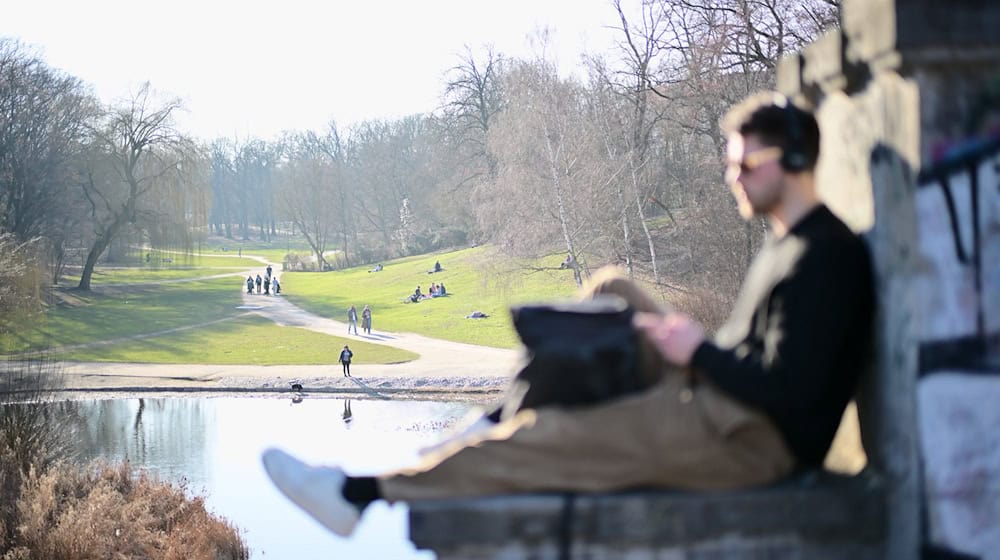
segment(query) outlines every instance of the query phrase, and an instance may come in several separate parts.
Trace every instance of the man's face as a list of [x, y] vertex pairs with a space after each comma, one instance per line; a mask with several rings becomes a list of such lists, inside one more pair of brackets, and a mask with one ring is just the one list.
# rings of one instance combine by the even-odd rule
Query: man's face
[[785, 187], [785, 174], [779, 162], [782, 152], [780, 148], [764, 145], [756, 134], [741, 135], [735, 132], [728, 137], [726, 169], [725, 178], [737, 202], [741, 216], [748, 219], [755, 215], [768, 215], [782, 203]]

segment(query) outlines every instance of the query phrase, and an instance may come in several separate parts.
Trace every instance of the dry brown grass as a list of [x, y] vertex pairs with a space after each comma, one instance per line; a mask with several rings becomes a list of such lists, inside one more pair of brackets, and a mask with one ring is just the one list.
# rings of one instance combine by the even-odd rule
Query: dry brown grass
[[126, 463], [114, 466], [98, 462], [85, 468], [63, 463], [40, 474], [33, 471], [26, 474], [17, 503], [17, 528], [9, 545], [3, 560], [149, 559], [177, 560], [186, 559], [246, 559], [250, 553], [235, 527], [207, 512], [202, 497], [188, 497], [185, 488], [157, 481], [143, 472], [136, 472]]
[[669, 302], [673, 309], [687, 314], [704, 326], [708, 332], [715, 332], [727, 319], [735, 299], [731, 294], [700, 288], [690, 288], [685, 292], [675, 292], [670, 294]]

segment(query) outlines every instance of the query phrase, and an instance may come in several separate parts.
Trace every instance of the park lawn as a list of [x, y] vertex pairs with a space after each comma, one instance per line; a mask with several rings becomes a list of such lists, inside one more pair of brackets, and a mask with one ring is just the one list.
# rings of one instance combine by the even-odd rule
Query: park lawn
[[[243, 255], [248, 255], [261, 257], [273, 263], [282, 263], [289, 252], [294, 253], [303, 258], [309, 258], [313, 253], [307, 242], [301, 237], [288, 238], [284, 236], [278, 236], [273, 242], [268, 242], [256, 240], [252, 241], [237, 241], [214, 236], [208, 238], [201, 246], [201, 254], [208, 254], [237, 255], [241, 250]], [[221, 251], [224, 246], [227, 251]]]
[[134, 287], [107, 287], [106, 291], [85, 293], [77, 292], [63, 292], [66, 304], [52, 307], [31, 328], [11, 334], [0, 340], [0, 347], [8, 352], [43, 349], [60, 346], [86, 343], [160, 331], [190, 325], [194, 325], [234, 316], [243, 312], [235, 308], [242, 303], [242, 281], [237, 277], [152, 286]]
[[312, 365], [337, 364], [342, 346], [349, 344], [354, 353], [353, 364], [382, 364], [406, 362], [419, 358], [417, 354], [404, 350], [315, 332], [300, 328], [280, 326], [265, 318], [253, 314], [209, 326], [176, 332], [154, 337], [77, 350], [57, 355], [60, 360], [73, 361], [198, 364], [281, 365]]
[[147, 252], [151, 255], [149, 262], [145, 260], [144, 253], [130, 259], [130, 266], [137, 266], [157, 270], [167, 270], [181, 268], [239, 268], [248, 269], [266, 266], [257, 260], [246, 255], [240, 258], [236, 253], [221, 253], [217, 255], [193, 254], [152, 250]]
[[275, 250], [305, 252], [311, 251], [307, 241], [301, 236], [295, 236], [277, 235], [270, 242], [257, 239], [244, 241], [224, 238], [219, 236], [210, 236], [199, 244], [202, 253], [219, 252], [237, 254], [241, 248], [244, 253], [258, 254], [260, 250]]
[[[365, 303], [373, 308], [373, 331], [411, 332], [434, 338], [504, 348], [517, 347], [518, 340], [510, 320], [509, 309], [512, 305], [571, 297], [576, 288], [571, 271], [557, 269], [564, 256], [555, 255], [537, 260], [520, 261], [499, 255], [491, 247], [478, 247], [456, 251], [427, 254], [385, 262], [383, 271], [375, 273], [368, 272], [372, 265], [324, 273], [287, 272], [282, 275], [282, 294], [298, 306], [323, 316], [346, 322], [347, 307], [357, 305], [359, 316]], [[432, 283], [445, 283], [449, 296], [404, 304], [405, 299], [419, 284], [424, 294]], [[477, 310], [490, 315], [485, 319], [465, 319], [467, 315]], [[444, 270], [438, 273], [427, 274], [439, 260]]]
[[[120, 284], [140, 284], [191, 279], [223, 274], [233, 274], [240, 271], [229, 268], [207, 268], [157, 269], [142, 267], [132, 268], [96, 268], [92, 276], [92, 286]], [[62, 276], [60, 284], [70, 286], [79, 284], [80, 274], [68, 274]], [[240, 273], [240, 278], [246, 279]]]
[[[281, 272], [281, 265], [289, 251], [283, 248], [279, 249], [260, 249], [249, 251], [245, 249], [244, 254], [249, 254], [263, 258], [272, 263], [275, 263], [276, 267], [275, 273]], [[299, 255], [300, 259], [307, 259], [313, 254], [308, 250], [292, 250], [291, 252]]]

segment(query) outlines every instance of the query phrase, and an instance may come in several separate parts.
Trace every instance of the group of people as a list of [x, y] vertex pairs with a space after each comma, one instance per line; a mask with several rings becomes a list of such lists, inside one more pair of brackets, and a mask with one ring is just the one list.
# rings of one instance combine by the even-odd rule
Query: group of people
[[272, 275], [272, 266], [268, 265], [265, 274], [263, 278], [258, 273], [255, 278], [251, 273], [246, 280], [247, 294], [253, 295], [255, 287], [257, 294], [271, 295], [272, 293], [276, 295], [280, 293], [280, 284], [277, 277]]
[[[800, 469], [820, 469], [870, 351], [875, 300], [872, 266], [865, 242], [819, 200], [814, 170], [819, 156], [820, 132], [816, 118], [775, 93], [751, 98], [728, 114], [723, 125], [727, 138], [725, 178], [743, 218], [767, 217], [771, 232], [751, 266], [728, 321], [710, 339], [691, 317], [666, 307], [618, 272], [597, 273], [580, 297], [618, 296], [631, 306], [641, 392], [575, 408], [539, 405], [499, 416], [485, 415], [479, 428], [425, 454], [418, 465], [373, 476], [352, 476], [335, 466], [310, 466], [276, 448], [262, 454], [265, 469], [279, 490], [336, 535], [351, 534], [369, 503], [383, 499], [391, 502], [531, 492], [606, 492], [649, 486], [693, 490], [737, 489], [773, 483]], [[554, 375], [559, 369], [533, 372]]]
[[[371, 334], [372, 311], [369, 305], [365, 304], [360, 316], [362, 330], [367, 334]], [[352, 304], [348, 310], [347, 316], [348, 320], [348, 327], [347, 331], [349, 335], [353, 329], [355, 335], [358, 335], [358, 313], [355, 305]]]
[[421, 291], [421, 287], [417, 284], [415, 291], [409, 296], [407, 298], [410, 302], [415, 303], [423, 299], [441, 297], [448, 295], [446, 287], [443, 283], [432, 283], [427, 294], [425, 294]]

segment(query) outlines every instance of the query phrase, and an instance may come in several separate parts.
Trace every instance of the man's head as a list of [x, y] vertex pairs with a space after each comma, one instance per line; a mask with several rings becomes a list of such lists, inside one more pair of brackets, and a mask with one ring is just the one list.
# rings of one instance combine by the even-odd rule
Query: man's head
[[751, 97], [731, 110], [723, 120], [723, 130], [728, 134], [726, 180], [737, 201], [741, 213], [745, 218], [775, 213], [785, 202], [792, 182], [812, 188], [811, 176], [819, 155], [819, 127], [813, 115], [794, 106], [782, 96], [772, 93], [763, 93]]

